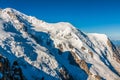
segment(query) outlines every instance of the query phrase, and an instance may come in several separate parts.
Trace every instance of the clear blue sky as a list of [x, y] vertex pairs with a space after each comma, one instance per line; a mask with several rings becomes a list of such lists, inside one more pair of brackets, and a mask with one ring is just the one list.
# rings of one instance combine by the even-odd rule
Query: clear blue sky
[[60, 22], [62, 21], [69, 22], [75, 26], [76, 27], [85, 32], [91, 32], [102, 33], [106, 34], [112, 38], [113, 39], [119, 39], [120, 41], [120, 0], [0, 0], [0, 7], [3, 8], [10, 7], [18, 10], [28, 15], [34, 16], [42, 20], [49, 22]]

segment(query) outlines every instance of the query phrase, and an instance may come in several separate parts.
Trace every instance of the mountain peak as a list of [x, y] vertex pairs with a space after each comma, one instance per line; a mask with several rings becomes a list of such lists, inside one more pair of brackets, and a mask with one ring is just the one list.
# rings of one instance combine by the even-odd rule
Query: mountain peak
[[4, 8], [6, 9], [1, 9], [3, 13], [14, 13], [12, 14], [20, 13], [20, 12], [12, 8]]
[[2, 10], [5, 10], [3, 11], [10, 12], [16, 10], [12, 8], [6, 8]]
[[99, 39], [104, 41], [109, 39], [108, 38], [106, 34], [93, 33], [88, 33], [88, 35], [95, 37], [97, 38], [95, 39]]

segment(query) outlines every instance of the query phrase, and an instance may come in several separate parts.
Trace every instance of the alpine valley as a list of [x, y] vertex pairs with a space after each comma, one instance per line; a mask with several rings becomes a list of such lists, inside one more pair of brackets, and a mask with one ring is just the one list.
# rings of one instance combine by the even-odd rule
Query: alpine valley
[[120, 80], [120, 55], [117, 49], [107, 36], [105, 34], [89, 33], [85, 33], [78, 29], [69, 23], [65, 22], [53, 23], [48, 23], [31, 16], [28, 16], [14, 9], [10, 8], [5, 8], [7, 9], [0, 9], [0, 80]]

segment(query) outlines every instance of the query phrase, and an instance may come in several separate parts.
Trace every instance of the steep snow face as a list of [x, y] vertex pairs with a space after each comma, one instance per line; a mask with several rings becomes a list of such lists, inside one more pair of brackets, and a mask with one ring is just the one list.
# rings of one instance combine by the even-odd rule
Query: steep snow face
[[106, 35], [102, 34], [93, 33], [87, 34], [77, 29], [72, 25], [71, 24], [66, 22], [52, 23], [48, 23], [31, 16], [28, 16], [15, 10], [10, 8], [5, 8], [7, 9], [0, 10], [0, 33], [1, 31], [0, 38], [0, 50], [2, 55], [7, 57], [10, 60], [11, 64], [16, 60], [19, 64], [21, 68], [26, 79], [31, 80], [35, 80], [45, 78], [45, 80], [69, 80], [67, 79], [76, 80], [98, 80], [102, 79], [111, 80], [119, 80], [120, 78], [120, 65], [118, 61], [120, 57], [116, 57], [114, 56], [118, 53], [113, 52], [116, 50]]
[[[7, 57], [10, 61], [12, 65], [12, 63], [15, 59], [16, 60], [19, 62], [22, 68], [27, 79], [29, 80], [33, 79], [33, 80], [38, 78], [38, 79], [44, 76], [48, 76], [48, 77], [45, 77], [49, 79], [50, 77], [52, 80], [52, 76], [54, 78], [58, 78], [58, 76], [55, 70], [59, 67], [59, 65], [55, 59], [54, 56], [50, 55], [46, 48], [43, 47], [36, 43], [27, 32], [26, 33], [24, 29], [25, 27], [23, 26], [30, 26], [28, 25], [24, 25], [27, 23], [22, 23], [26, 21], [23, 20], [23, 21], [17, 18], [19, 17], [16, 16], [24, 17], [28, 18], [25, 15], [20, 13], [13, 9], [7, 8], [9, 9], [6, 9], [2, 10], [0, 19], [0, 33], [1, 31], [0, 38], [0, 50], [2, 55]], [[49, 76], [47, 75], [51, 75]], [[27, 62], [24, 62], [25, 61]]]

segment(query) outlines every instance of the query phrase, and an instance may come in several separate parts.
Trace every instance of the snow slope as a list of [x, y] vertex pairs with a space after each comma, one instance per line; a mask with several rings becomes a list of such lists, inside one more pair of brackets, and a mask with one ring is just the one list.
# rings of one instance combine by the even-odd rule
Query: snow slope
[[20, 12], [10, 8], [5, 8], [7, 9], [1, 9], [0, 12], [0, 50], [2, 55], [8, 58], [11, 64], [16, 60], [19, 64], [22, 70], [23, 74], [27, 80], [39, 80], [43, 78], [46, 80], [102, 80], [120, 80], [120, 57], [118, 57], [118, 54], [115, 47], [114, 46], [111, 42], [106, 35], [102, 34], [92, 33], [86, 34], [88, 33], [84, 33], [69, 23], [65, 22], [53, 23], [48, 23], [31, 16], [28, 16]]

